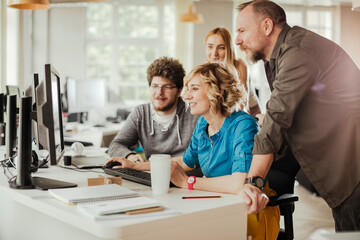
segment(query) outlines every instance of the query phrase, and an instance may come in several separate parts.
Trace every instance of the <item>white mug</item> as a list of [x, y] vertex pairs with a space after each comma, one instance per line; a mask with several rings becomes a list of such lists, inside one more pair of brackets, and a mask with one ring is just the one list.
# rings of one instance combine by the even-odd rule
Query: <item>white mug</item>
[[150, 162], [151, 182], [152, 192], [155, 194], [164, 194], [168, 192], [169, 190], [171, 171], [171, 156], [166, 154], [154, 154], [149, 158]]

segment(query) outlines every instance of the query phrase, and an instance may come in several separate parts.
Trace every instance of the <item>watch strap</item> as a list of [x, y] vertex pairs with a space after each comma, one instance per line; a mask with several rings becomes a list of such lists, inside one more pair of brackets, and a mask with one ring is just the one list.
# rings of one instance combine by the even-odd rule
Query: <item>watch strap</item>
[[187, 179], [188, 189], [190, 190], [194, 190], [193, 186], [196, 182], [196, 177], [194, 176], [189, 176]]

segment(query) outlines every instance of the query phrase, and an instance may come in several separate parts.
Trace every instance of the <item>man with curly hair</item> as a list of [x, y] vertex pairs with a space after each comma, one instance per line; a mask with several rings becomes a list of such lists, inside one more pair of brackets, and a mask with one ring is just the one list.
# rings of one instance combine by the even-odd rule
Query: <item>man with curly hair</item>
[[[180, 97], [183, 86], [183, 79], [185, 75], [185, 71], [182, 65], [178, 60], [167, 57], [161, 57], [153, 62], [147, 69], [147, 77], [150, 93], [151, 103], [141, 105], [135, 108], [126, 120], [125, 124], [111, 143], [109, 149], [109, 155], [112, 157], [123, 157], [134, 162], [144, 162], [149, 159], [151, 154], [170, 154], [172, 157], [181, 156], [189, 144], [198, 117], [191, 115], [190, 110], [185, 108], [185, 103]], [[144, 150], [145, 160], [141, 155], [131, 150], [139, 142]]]

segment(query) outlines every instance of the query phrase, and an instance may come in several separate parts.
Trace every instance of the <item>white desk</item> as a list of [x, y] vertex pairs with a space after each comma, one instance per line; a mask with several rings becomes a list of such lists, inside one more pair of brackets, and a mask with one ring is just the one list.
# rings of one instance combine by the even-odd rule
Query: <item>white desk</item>
[[95, 127], [90, 124], [70, 123], [66, 123], [66, 131], [65, 133], [66, 139], [79, 141], [92, 142], [94, 146], [98, 147], [102, 146], [107, 147], [122, 127], [126, 121], [122, 121], [121, 123], [112, 123], [108, 122], [102, 127]]
[[[53, 240], [62, 239], [85, 239], [89, 240], [98, 239], [142, 239], [232, 239], [242, 240], [246, 239], [247, 219], [247, 207], [236, 195], [220, 194], [223, 198], [213, 199], [205, 199], [183, 200], [181, 196], [214, 195], [214, 193], [199, 191], [192, 191], [184, 189], [171, 188], [169, 194], [156, 196], [152, 194], [150, 187], [123, 180], [123, 186], [138, 191], [144, 196], [154, 198], [162, 202], [169, 208], [178, 210], [182, 214], [174, 215], [104, 221], [95, 221], [79, 212], [75, 206], [69, 206], [48, 196], [47, 191], [33, 190], [15, 190], [8, 187], [7, 180], [1, 170], [0, 179], [0, 239], [8, 240], [27, 239], [49, 239]], [[97, 177], [103, 170], [94, 170], [100, 173], [89, 172], [85, 173], [68, 170], [56, 166], [48, 169], [41, 169], [35, 175], [76, 183], [80, 186], [87, 186], [87, 177]]]

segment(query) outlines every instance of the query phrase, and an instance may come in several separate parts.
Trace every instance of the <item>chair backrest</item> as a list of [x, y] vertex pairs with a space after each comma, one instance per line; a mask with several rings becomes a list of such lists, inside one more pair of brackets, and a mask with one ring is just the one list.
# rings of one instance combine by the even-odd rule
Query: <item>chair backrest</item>
[[287, 193], [294, 193], [294, 187], [295, 177], [281, 170], [273, 168], [270, 168], [270, 169], [266, 177], [269, 182], [269, 185], [271, 189], [275, 190], [278, 195], [281, 195]]
[[282, 157], [276, 161], [274, 161], [266, 177], [269, 182], [269, 187], [277, 192], [277, 196], [270, 197], [269, 206], [274, 206], [279, 205], [280, 209], [280, 213], [283, 217], [284, 223], [285, 228], [280, 230], [277, 240], [284, 240], [282, 239], [290, 240], [294, 239], [294, 235], [292, 214], [295, 208], [295, 202], [298, 201], [298, 197], [294, 195], [293, 196], [294, 190], [295, 177], [300, 168], [298, 163], [292, 153], [289, 147], [286, 147], [284, 153]]
[[294, 186], [295, 178], [300, 168], [300, 166], [292, 153], [291, 149], [287, 145], [283, 151], [282, 156], [277, 160], [273, 162], [267, 176], [269, 182], [270, 188], [276, 191], [279, 196], [283, 194], [288, 193], [294, 194]]

